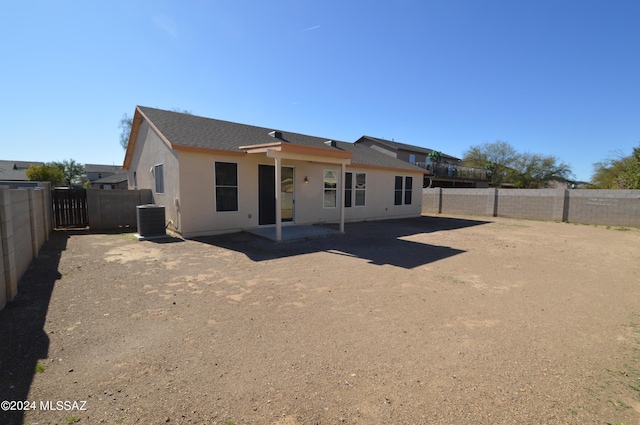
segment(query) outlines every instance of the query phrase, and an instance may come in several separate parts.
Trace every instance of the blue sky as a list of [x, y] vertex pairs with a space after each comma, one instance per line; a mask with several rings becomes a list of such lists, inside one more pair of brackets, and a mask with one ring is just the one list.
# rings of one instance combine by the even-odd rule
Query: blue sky
[[50, 161], [71, 158], [81, 163], [121, 164], [125, 154], [119, 144], [119, 121], [125, 113], [132, 116], [136, 105], [185, 110], [203, 116], [353, 142], [364, 134], [435, 149], [459, 157], [471, 146], [503, 139], [519, 150], [552, 155], [571, 165], [577, 180], [590, 180], [593, 163], [640, 145], [640, 1], [636, 0], [429, 0], [381, 2], [341, 0], [207, 1], [174, 0], [44, 1], [4, 1], [0, 6], [0, 159]]

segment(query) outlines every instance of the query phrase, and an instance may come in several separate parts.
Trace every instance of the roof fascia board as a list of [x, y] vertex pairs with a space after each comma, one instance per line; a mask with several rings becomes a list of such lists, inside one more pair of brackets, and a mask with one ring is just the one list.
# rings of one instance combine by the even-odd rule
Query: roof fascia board
[[174, 148], [170, 142], [156, 126], [141, 110], [138, 105], [136, 107], [131, 130], [123, 167], [124, 169], [128, 170], [132, 159], [140, 126], [144, 119], [158, 136], [170, 149]]
[[349, 165], [351, 161], [350, 158], [339, 157], [335, 157], [316, 155], [311, 156], [304, 154], [296, 152], [285, 151], [274, 149], [266, 149], [266, 156], [270, 158], [279, 158], [283, 159], [304, 161], [324, 163], [337, 164], [342, 164]]
[[[141, 111], [140, 112], [141, 116], [142, 115], [149, 125], [156, 133], [160, 138], [167, 146], [170, 149], [174, 149], [173, 145], [171, 143], [164, 135], [148, 117]], [[139, 110], [138, 106], [136, 110]]]
[[287, 152], [293, 152], [303, 154], [314, 155], [326, 157], [340, 158], [345, 159], [349, 159], [353, 156], [352, 152], [347, 151], [340, 149], [334, 149], [324, 148], [312, 146], [308, 146], [293, 144], [283, 144], [281, 150]]
[[380, 166], [367, 164], [351, 163], [350, 165], [353, 167], [363, 168], [370, 169], [386, 171], [390, 171], [408, 174], [406, 173], [424, 174], [423, 170], [416, 167], [415, 170], [404, 168], [399, 168], [384, 166]]
[[288, 143], [277, 142], [273, 143], [245, 146], [241, 146], [240, 149], [248, 153], [263, 153], [271, 151], [275, 151], [291, 153], [295, 153], [308, 156], [305, 160], [313, 161], [315, 157], [351, 159], [352, 155], [351, 152], [339, 149], [332, 149]]
[[253, 145], [240, 146], [239, 149], [249, 154], [254, 153], [265, 153], [269, 149], [279, 148], [283, 142], [272, 142], [274, 143], [269, 143]]
[[124, 160], [123, 165], [123, 169], [128, 170], [131, 164], [136, 143], [137, 139], [139, 128], [143, 119], [138, 107], [136, 105], [136, 110], [135, 110], [128, 142]]
[[199, 153], [218, 154], [222, 155], [239, 156], [246, 156], [246, 152], [232, 151], [228, 150], [216, 149], [201, 147], [190, 146], [178, 145], [173, 145], [173, 149], [180, 151], [194, 152]]

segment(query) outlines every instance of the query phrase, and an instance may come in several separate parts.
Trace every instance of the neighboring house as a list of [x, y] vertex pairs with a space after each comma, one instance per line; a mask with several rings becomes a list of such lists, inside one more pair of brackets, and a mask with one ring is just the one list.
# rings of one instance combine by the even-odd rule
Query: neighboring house
[[104, 190], [121, 189], [128, 189], [128, 176], [126, 171], [122, 170], [120, 173], [111, 175], [91, 182], [91, 188], [104, 189]]
[[420, 216], [421, 211], [423, 170], [363, 145], [258, 127], [145, 107], [136, 107], [123, 167], [128, 171], [129, 188], [148, 188], [152, 190], [155, 204], [165, 205], [167, 226], [186, 237], [231, 232], [263, 226], [275, 226], [277, 240], [281, 239], [281, 226], [295, 224], [340, 223], [340, 230], [344, 232], [344, 222]]
[[0, 181], [28, 181], [26, 173], [27, 169], [32, 165], [39, 166], [43, 166], [45, 162], [25, 161], [20, 161], [0, 160]]
[[354, 143], [369, 147], [390, 156], [415, 165], [424, 170], [423, 187], [488, 187], [490, 179], [489, 171], [465, 166], [461, 159], [441, 153], [441, 161], [438, 165], [431, 162], [428, 155], [435, 150], [369, 136], [363, 136]]
[[112, 176], [118, 174], [127, 173], [121, 166], [110, 165], [90, 164], [85, 164], [86, 179], [92, 183], [104, 178]]

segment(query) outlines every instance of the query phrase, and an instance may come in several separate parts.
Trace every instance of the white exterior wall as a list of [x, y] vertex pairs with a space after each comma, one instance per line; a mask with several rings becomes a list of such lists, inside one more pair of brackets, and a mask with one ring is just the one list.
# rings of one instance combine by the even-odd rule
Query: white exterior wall
[[[274, 165], [274, 160], [260, 154], [251, 154], [242, 156], [182, 151], [180, 155], [180, 175], [179, 180], [182, 186], [178, 224], [178, 229], [185, 237], [238, 231], [259, 226], [259, 216], [258, 169], [259, 165]], [[367, 173], [366, 206], [345, 208], [345, 217], [347, 221], [356, 221], [419, 216], [422, 208], [421, 173], [406, 173], [374, 169], [354, 168], [348, 166], [346, 171]], [[295, 195], [294, 224], [333, 223], [340, 222], [340, 204], [344, 198], [344, 194], [338, 190], [338, 205], [334, 208], [325, 208], [323, 204], [324, 184], [324, 170], [334, 170], [340, 176], [341, 165], [284, 159], [281, 166], [294, 167], [294, 189]], [[238, 163], [238, 211], [228, 212], [215, 212], [214, 165], [215, 161]], [[413, 177], [412, 205], [394, 205], [394, 188], [396, 175]], [[306, 176], [309, 181], [308, 185], [303, 182]]]
[[[136, 172], [137, 188], [142, 189], [151, 189], [154, 203], [165, 207], [165, 215], [167, 223], [177, 223], [178, 218], [178, 210], [174, 200], [180, 198], [180, 190], [178, 152], [170, 149], [148, 124], [144, 120], [139, 129], [131, 164], [128, 170], [128, 179], [129, 189], [134, 189], [134, 172]], [[164, 186], [164, 193], [156, 193], [155, 178], [152, 169], [158, 164], [163, 164]]]
[[[258, 154], [239, 156], [182, 151], [180, 155], [180, 181], [182, 185], [180, 204], [180, 232], [185, 236], [194, 236], [238, 231], [243, 229], [258, 227], [259, 212], [258, 173], [259, 165], [275, 165], [274, 159]], [[335, 222], [339, 220], [339, 208], [323, 208], [323, 174], [325, 169], [334, 169], [340, 172], [340, 166], [302, 161], [283, 160], [281, 165], [294, 168], [294, 184], [295, 200], [294, 219], [297, 224], [325, 222]], [[214, 165], [215, 161], [238, 163], [238, 211], [230, 212], [215, 212]], [[303, 183], [306, 175], [310, 184]]]
[[[209, 234], [231, 232], [257, 226], [257, 208], [254, 212], [253, 201], [245, 187], [252, 180], [251, 169], [246, 162], [246, 156], [224, 155], [183, 151], [180, 157], [180, 179], [183, 190], [181, 190], [179, 231], [186, 237]], [[215, 190], [214, 165], [215, 161], [238, 163], [238, 211], [228, 212], [215, 212]], [[257, 169], [255, 173], [257, 182]]]
[[[345, 208], [345, 221], [358, 221], [413, 217], [420, 216], [422, 208], [422, 176], [421, 172], [415, 173], [408, 173], [403, 170], [393, 171], [353, 167], [348, 166], [346, 172], [353, 172], [353, 178], [355, 181], [355, 172], [362, 172], [366, 173], [365, 207], [356, 206], [354, 201], [351, 208]], [[407, 177], [408, 176], [413, 177], [412, 198], [412, 203], [409, 205], [394, 205], [395, 185], [395, 176]]]
[[[136, 171], [137, 189], [151, 189], [155, 205], [164, 205], [169, 228], [176, 230], [186, 237], [211, 234], [234, 232], [259, 226], [258, 168], [260, 164], [273, 166], [275, 161], [264, 154], [245, 154], [239, 155], [188, 151], [184, 150], [171, 150], [144, 120], [140, 127], [128, 173], [129, 189], [134, 189], [134, 173]], [[347, 165], [346, 172], [366, 172], [366, 183], [365, 206], [345, 208], [345, 221], [358, 221], [419, 216], [422, 208], [422, 173], [371, 169]], [[295, 195], [294, 224], [337, 223], [340, 219], [340, 206], [344, 199], [344, 193], [338, 189], [336, 208], [325, 208], [323, 204], [324, 194], [324, 170], [333, 170], [341, 177], [341, 166], [337, 164], [283, 159], [281, 165], [294, 168], [294, 189]], [[228, 212], [215, 212], [215, 190], [214, 165], [216, 161], [238, 163], [238, 211]], [[413, 176], [412, 205], [394, 205], [394, 192], [395, 178], [397, 176]], [[150, 170], [159, 164], [163, 164], [164, 173], [164, 193], [155, 193], [155, 178]], [[306, 176], [309, 181], [308, 185], [303, 182]], [[340, 180], [338, 187], [343, 186]]]

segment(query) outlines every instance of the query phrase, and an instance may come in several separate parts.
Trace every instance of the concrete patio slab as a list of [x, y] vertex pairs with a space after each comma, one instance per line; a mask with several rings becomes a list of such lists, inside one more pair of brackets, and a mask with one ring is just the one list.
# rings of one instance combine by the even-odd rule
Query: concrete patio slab
[[[327, 226], [303, 225], [297, 225], [293, 226], [282, 226], [282, 241], [291, 241], [309, 239], [339, 235], [343, 234], [340, 231]], [[263, 227], [247, 230], [246, 232], [269, 239], [276, 242], [276, 231], [275, 227]]]

